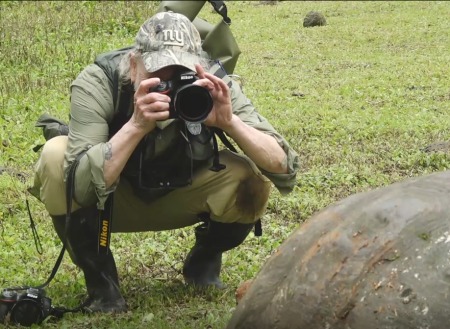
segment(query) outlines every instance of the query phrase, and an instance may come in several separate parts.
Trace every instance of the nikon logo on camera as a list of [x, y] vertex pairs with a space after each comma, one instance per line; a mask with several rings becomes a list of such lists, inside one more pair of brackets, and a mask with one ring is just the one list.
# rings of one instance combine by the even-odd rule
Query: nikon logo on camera
[[100, 237], [100, 246], [105, 247], [107, 247], [108, 243], [108, 228], [109, 224], [108, 220], [103, 220], [102, 223], [102, 225]]

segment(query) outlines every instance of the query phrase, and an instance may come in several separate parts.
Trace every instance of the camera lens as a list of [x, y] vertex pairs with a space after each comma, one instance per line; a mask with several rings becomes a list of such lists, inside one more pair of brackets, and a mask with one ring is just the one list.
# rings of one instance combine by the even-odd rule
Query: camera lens
[[174, 108], [179, 117], [184, 120], [190, 122], [200, 122], [204, 121], [210, 112], [213, 105], [213, 101], [211, 95], [207, 89], [203, 87], [196, 85], [191, 84], [180, 87], [175, 95], [174, 104]]
[[22, 300], [13, 307], [11, 311], [11, 318], [12, 322], [28, 327], [35, 323], [40, 323], [43, 318], [43, 313], [42, 309], [40, 305], [37, 301], [31, 300]]
[[0, 325], [4, 323], [7, 315], [9, 311], [9, 305], [1, 303], [0, 304]]

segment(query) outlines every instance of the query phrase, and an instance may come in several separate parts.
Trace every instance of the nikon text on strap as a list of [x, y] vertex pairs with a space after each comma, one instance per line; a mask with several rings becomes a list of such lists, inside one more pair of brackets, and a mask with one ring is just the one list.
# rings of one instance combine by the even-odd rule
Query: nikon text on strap
[[110, 239], [111, 235], [112, 221], [113, 197], [113, 192], [108, 197], [103, 210], [99, 212], [99, 216], [98, 251], [99, 254], [108, 254], [109, 252]]
[[[108, 197], [103, 210], [99, 211], [98, 226], [98, 254], [108, 254], [109, 250], [111, 231], [112, 219], [113, 197], [113, 192]], [[68, 173], [67, 181], [66, 186], [66, 203], [67, 207], [66, 212], [66, 217], [65, 236], [67, 236], [69, 230], [72, 207], [72, 202], [74, 194], [75, 184], [75, 173], [79, 163], [81, 157], [85, 155], [86, 150], [78, 155], [70, 167]], [[63, 243], [66, 245], [66, 238]]]

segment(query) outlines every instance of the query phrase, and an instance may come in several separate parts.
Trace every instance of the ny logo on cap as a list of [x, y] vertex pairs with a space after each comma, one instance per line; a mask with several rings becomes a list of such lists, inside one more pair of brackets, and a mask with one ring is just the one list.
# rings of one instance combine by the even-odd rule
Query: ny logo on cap
[[163, 37], [164, 45], [177, 46], [184, 46], [184, 35], [182, 31], [176, 30], [163, 30], [162, 33], [163, 33]]

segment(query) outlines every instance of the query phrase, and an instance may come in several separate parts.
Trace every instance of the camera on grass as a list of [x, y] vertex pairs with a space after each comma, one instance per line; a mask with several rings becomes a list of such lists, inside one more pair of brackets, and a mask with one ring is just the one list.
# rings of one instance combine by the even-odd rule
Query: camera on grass
[[53, 309], [51, 305], [51, 299], [45, 296], [45, 292], [43, 289], [35, 288], [28, 288], [24, 289], [16, 288], [8, 288], [3, 290], [0, 296], [0, 324], [9, 323], [29, 327], [35, 324], [39, 324], [48, 316], [52, 314]]
[[170, 114], [169, 118], [179, 118], [187, 122], [194, 123], [199, 123], [203, 122], [211, 111], [213, 106], [213, 101], [210, 93], [205, 87], [192, 84], [199, 79], [194, 72], [188, 71], [181, 74], [172, 80], [166, 81], [161, 81], [159, 85], [150, 89], [150, 92], [156, 92], [166, 94], [171, 97], [170, 108]]

